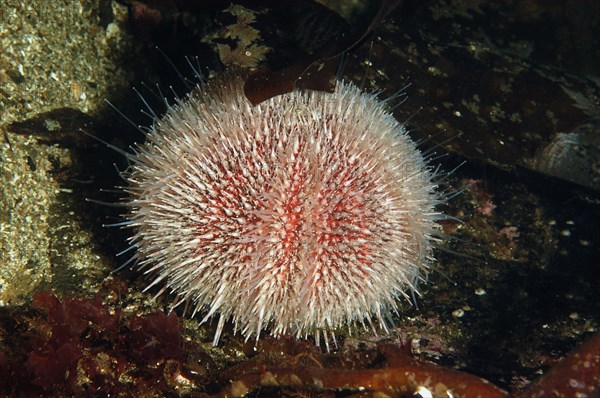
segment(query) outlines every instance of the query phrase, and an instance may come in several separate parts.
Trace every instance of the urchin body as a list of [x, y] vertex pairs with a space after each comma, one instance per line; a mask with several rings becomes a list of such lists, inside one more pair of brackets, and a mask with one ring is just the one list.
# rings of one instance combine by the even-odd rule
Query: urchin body
[[397, 309], [397, 299], [412, 292], [432, 261], [432, 242], [438, 229], [436, 221], [443, 216], [434, 209], [440, 201], [430, 167], [404, 129], [373, 95], [361, 93], [355, 86], [338, 83], [334, 93], [295, 91], [253, 106], [244, 97], [242, 80], [231, 79], [198, 86], [186, 99], [178, 101], [151, 129], [144, 144], [136, 147], [133, 164], [126, 172], [130, 226], [136, 229], [130, 243], [137, 248], [136, 260], [140, 266], [155, 277], [153, 285], [159, 283], [204, 316], [204, 321], [218, 314], [219, 320], [214, 342], [218, 342], [225, 320], [230, 320], [247, 338], [267, 329], [272, 335], [289, 334], [298, 337], [326, 335], [341, 327], [357, 325], [386, 328], [386, 318]]

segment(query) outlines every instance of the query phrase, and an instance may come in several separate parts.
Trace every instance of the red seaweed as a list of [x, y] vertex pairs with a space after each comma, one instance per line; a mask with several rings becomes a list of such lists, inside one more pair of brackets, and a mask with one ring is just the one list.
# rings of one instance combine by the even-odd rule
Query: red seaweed
[[[46, 312], [46, 317], [32, 320], [31, 335], [24, 336], [24, 343], [15, 349], [13, 355], [1, 354], [0, 359], [0, 375], [6, 377], [0, 387], [6, 394], [10, 392], [31, 395], [58, 396], [72, 395], [76, 396], [93, 395], [96, 390], [105, 393], [129, 393], [135, 395], [148, 395], [169, 396], [179, 389], [195, 385], [199, 369], [190, 370], [186, 362], [190, 352], [195, 352], [196, 344], [183, 342], [179, 318], [174, 314], [167, 315], [161, 311], [148, 315], [123, 318], [121, 309], [111, 310], [99, 300], [73, 298], [57, 299], [51, 292], [40, 292], [34, 297], [33, 306]], [[28, 351], [24, 356], [18, 349]], [[19, 357], [27, 358], [20, 363]]]
[[568, 397], [580, 394], [590, 397], [600, 396], [600, 333], [596, 334], [531, 385], [510, 395], [498, 387], [475, 375], [425, 362], [414, 357], [406, 345], [379, 343], [370, 348], [341, 350], [336, 354], [325, 353], [311, 343], [283, 337], [261, 339], [256, 347], [250, 344], [236, 348], [236, 340], [232, 340], [228, 351], [243, 353], [237, 360], [217, 366], [210, 353], [200, 350], [198, 345], [183, 339], [182, 323], [177, 314], [158, 311], [154, 314], [124, 317], [120, 309], [112, 310], [100, 301], [77, 298], [58, 299], [51, 293], [44, 292], [36, 294], [33, 305], [45, 312], [45, 316], [29, 319], [29, 333], [19, 337], [23, 340], [9, 352], [0, 352], [0, 392], [8, 395], [35, 396], [94, 396], [97, 391], [112, 395], [157, 396], [242, 396], [259, 391], [290, 395], [307, 394], [408, 397], [427, 389], [433, 396], [478, 397]]

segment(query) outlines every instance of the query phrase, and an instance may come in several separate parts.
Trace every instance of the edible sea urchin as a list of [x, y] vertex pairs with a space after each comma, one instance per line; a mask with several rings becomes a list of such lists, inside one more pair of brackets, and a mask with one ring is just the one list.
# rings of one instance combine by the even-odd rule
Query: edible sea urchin
[[434, 208], [443, 199], [436, 191], [435, 175], [403, 127], [374, 95], [363, 93], [353, 85], [338, 83], [334, 93], [295, 90], [252, 107], [244, 95], [242, 79], [226, 79], [199, 85], [187, 98], [179, 100], [150, 129], [145, 143], [136, 147], [130, 168], [126, 172], [130, 227], [136, 229], [130, 243], [138, 250], [135, 259], [146, 272], [156, 276], [151, 286], [161, 282], [178, 297], [176, 305], [184, 302], [205, 315], [202, 323], [218, 313], [219, 319], [214, 341], [216, 345], [227, 319], [248, 338], [267, 329], [272, 335], [289, 334], [299, 337], [314, 335], [318, 345], [321, 332], [326, 337], [344, 325], [387, 329], [386, 318], [397, 309], [397, 298], [414, 293], [418, 280], [424, 276], [432, 260], [432, 242], [437, 235], [437, 221], [444, 216]]

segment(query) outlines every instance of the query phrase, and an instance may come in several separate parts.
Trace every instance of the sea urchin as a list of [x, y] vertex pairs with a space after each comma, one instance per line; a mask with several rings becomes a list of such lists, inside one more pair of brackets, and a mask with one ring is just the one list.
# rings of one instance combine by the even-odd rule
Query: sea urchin
[[334, 93], [295, 90], [252, 107], [244, 95], [242, 79], [223, 79], [199, 85], [192, 93], [169, 108], [165, 116], [150, 128], [145, 143], [135, 147], [131, 165], [124, 175], [128, 183], [128, 225], [136, 230], [129, 242], [137, 249], [135, 260], [142, 269], [155, 276], [151, 286], [161, 283], [177, 297], [176, 304], [185, 303], [205, 315], [202, 322], [218, 314], [219, 320], [213, 343], [217, 344], [226, 319], [248, 338], [266, 329], [273, 335], [314, 336], [318, 345], [321, 333], [326, 339], [342, 326], [356, 325], [387, 330], [386, 320], [397, 308], [398, 297], [413, 294], [418, 280], [423, 278], [432, 260], [432, 243], [438, 235], [437, 221], [444, 216], [435, 207], [443, 198], [436, 191], [435, 173], [404, 129], [373, 94], [364, 94], [354, 85], [338, 82]]

